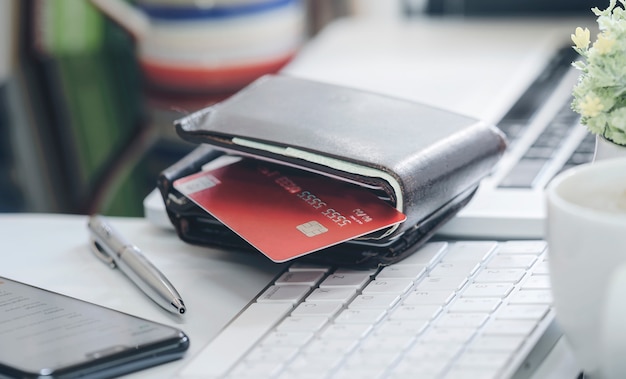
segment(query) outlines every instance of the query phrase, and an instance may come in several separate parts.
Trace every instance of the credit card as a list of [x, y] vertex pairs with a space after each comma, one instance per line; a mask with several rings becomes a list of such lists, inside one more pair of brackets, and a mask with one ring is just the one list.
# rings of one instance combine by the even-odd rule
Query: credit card
[[321, 175], [250, 159], [244, 159], [223, 167], [198, 173], [176, 180], [173, 186], [180, 192], [275, 262], [282, 262], [395, 225], [406, 220], [406, 216], [365, 188], [360, 187]]

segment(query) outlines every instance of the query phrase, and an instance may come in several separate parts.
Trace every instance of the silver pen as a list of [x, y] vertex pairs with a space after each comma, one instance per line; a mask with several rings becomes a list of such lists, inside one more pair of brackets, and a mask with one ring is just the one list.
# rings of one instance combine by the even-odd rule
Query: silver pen
[[182, 314], [186, 313], [186, 308], [181, 297], [175, 288], [161, 272], [152, 264], [148, 261], [136, 246], [124, 240], [101, 216], [94, 215], [89, 218], [88, 225], [91, 236], [91, 247], [95, 255], [112, 268], [118, 268], [138, 287], [155, 302], [165, 309], [173, 313]]

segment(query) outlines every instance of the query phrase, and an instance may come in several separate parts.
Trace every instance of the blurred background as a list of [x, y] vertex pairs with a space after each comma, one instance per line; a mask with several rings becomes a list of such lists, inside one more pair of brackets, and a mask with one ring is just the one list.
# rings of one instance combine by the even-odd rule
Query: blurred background
[[143, 216], [142, 200], [154, 189], [158, 173], [194, 148], [176, 137], [172, 123], [177, 118], [226, 98], [259, 76], [279, 71], [312, 38], [328, 23], [340, 17], [365, 17], [407, 19], [425, 16], [444, 16], [461, 17], [565, 13], [589, 10], [589, 1], [535, 0], [143, 0], [0, 0], [0, 212], [53, 212], [86, 214], [95, 212], [118, 216]]

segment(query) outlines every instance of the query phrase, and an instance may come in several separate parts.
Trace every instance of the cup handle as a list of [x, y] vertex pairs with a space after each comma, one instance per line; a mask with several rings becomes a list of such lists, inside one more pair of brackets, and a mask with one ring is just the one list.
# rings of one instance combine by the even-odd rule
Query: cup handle
[[626, 299], [624, 295], [626, 294], [626, 264], [622, 264], [614, 272], [609, 279], [609, 282], [604, 309], [603, 323], [600, 327], [602, 340], [601, 369], [607, 379], [613, 379], [624, 378], [626, 374]]
[[132, 35], [137, 41], [144, 39], [150, 31], [150, 23], [148, 17], [143, 13], [127, 3], [120, 0], [90, 0], [93, 5]]

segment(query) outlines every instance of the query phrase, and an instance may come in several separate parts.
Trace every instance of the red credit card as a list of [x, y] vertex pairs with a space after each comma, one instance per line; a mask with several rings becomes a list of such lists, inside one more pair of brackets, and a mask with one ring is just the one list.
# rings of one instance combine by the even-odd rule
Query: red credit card
[[243, 159], [238, 162], [209, 171], [194, 174], [174, 182], [175, 188], [275, 262], [283, 262], [403, 222], [406, 216], [365, 188], [360, 187], [321, 175], [249, 159]]

